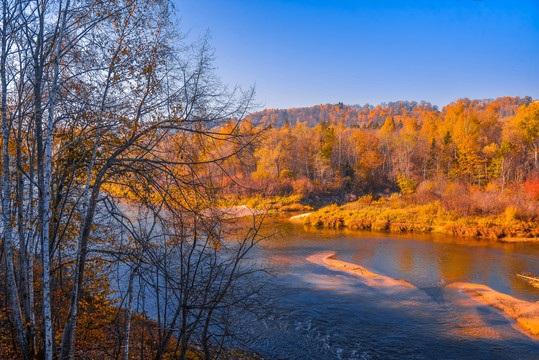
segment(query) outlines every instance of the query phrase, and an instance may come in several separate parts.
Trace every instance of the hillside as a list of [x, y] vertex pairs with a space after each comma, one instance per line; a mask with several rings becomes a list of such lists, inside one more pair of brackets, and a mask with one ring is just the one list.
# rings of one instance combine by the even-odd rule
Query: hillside
[[[397, 101], [379, 104], [375, 106], [369, 104], [361, 105], [346, 105], [342, 103], [334, 104], [317, 105], [309, 107], [282, 109], [268, 109], [250, 114], [246, 119], [255, 124], [261, 124], [281, 127], [287, 122], [292, 126], [298, 123], [305, 123], [308, 127], [313, 127], [323, 122], [337, 123], [342, 122], [349, 127], [372, 128], [380, 127], [385, 121], [388, 116], [393, 118], [398, 125], [406, 117], [421, 118], [429, 114], [436, 117], [440, 112], [438, 107], [428, 102], [404, 101]], [[479, 112], [495, 110], [497, 119], [502, 119], [514, 115], [518, 107], [531, 101], [529, 97], [504, 97], [496, 99], [490, 99], [474, 100], [462, 99], [469, 103], [470, 107]], [[447, 107], [444, 107], [441, 112], [444, 112]]]

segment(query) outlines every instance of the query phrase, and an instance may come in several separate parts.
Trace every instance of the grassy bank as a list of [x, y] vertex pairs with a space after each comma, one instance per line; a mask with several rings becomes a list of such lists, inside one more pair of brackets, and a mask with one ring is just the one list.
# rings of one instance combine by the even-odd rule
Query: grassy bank
[[335, 229], [346, 228], [353, 230], [365, 230], [403, 232], [434, 232], [462, 236], [470, 236], [511, 241], [537, 240], [539, 236], [539, 223], [534, 219], [527, 219], [520, 216], [516, 208], [510, 207], [500, 214], [484, 216], [462, 216], [455, 212], [445, 210], [437, 200], [423, 205], [415, 204], [409, 204], [401, 198], [394, 196], [388, 199], [384, 198], [374, 201], [372, 197], [368, 196], [342, 206], [332, 205], [320, 209], [307, 216], [301, 218], [299, 222], [310, 226], [331, 228]]
[[225, 208], [245, 205], [249, 208], [253, 209], [266, 211], [271, 213], [288, 212], [303, 212], [312, 211], [312, 207], [303, 203], [304, 201], [304, 195], [274, 196], [265, 196], [260, 194], [253, 196], [227, 195], [220, 198], [216, 206]]

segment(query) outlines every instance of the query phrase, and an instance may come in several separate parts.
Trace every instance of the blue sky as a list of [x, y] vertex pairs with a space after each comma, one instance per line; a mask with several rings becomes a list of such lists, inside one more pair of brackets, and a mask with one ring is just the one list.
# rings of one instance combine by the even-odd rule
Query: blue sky
[[478, 0], [382, 1], [232, 0], [175, 0], [182, 29], [190, 32], [190, 39], [196, 40], [209, 30], [216, 53], [217, 73], [225, 83], [247, 87], [255, 83], [258, 102], [265, 108], [283, 108], [342, 102], [349, 104], [371, 104], [399, 100], [425, 100], [441, 106], [459, 98], [493, 98], [501, 96], [531, 96], [539, 99], [539, 0]]

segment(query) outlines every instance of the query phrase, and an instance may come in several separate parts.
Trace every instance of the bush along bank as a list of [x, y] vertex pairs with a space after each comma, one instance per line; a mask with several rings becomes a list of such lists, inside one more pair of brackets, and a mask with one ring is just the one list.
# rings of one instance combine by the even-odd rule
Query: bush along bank
[[469, 236], [507, 241], [527, 241], [538, 240], [539, 234], [539, 222], [533, 217], [522, 216], [516, 207], [509, 206], [503, 212], [492, 215], [471, 215], [465, 216], [453, 211], [446, 210], [438, 200], [424, 204], [409, 204], [404, 199], [397, 196], [375, 200], [369, 195], [356, 201], [342, 206], [332, 205], [320, 209], [306, 216], [300, 218], [300, 222], [309, 226], [334, 229], [347, 228], [353, 230], [392, 231], [393, 232], [433, 232], [459, 236]]

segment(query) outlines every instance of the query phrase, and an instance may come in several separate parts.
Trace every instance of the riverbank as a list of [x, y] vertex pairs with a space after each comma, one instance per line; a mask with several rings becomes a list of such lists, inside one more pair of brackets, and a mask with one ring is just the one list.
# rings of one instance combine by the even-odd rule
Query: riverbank
[[267, 213], [278, 213], [301, 212], [313, 211], [313, 207], [304, 203], [305, 201], [304, 196], [300, 195], [278, 196], [266, 196], [262, 194], [259, 194], [254, 196], [239, 196], [229, 195], [220, 197], [216, 204], [215, 208], [225, 208], [246, 207], [257, 211], [261, 211]]
[[359, 265], [339, 260], [334, 259], [335, 252], [330, 252], [312, 255], [307, 258], [308, 261], [321, 265], [325, 265], [331, 269], [341, 271], [360, 277], [364, 282], [370, 286], [384, 286], [388, 287], [395, 286], [402, 286], [411, 288], [415, 288], [415, 286], [404, 280], [399, 280], [384, 276], [374, 273]]
[[462, 283], [456, 283], [448, 284], [446, 287], [458, 290], [482, 304], [488, 305], [496, 308], [500, 310], [506, 315], [516, 321], [519, 326], [528, 334], [533, 336], [534, 338], [539, 339], [539, 302], [530, 302], [518, 299], [508, 295], [496, 291], [485, 285], [480, 284]]
[[208, 217], [219, 217], [227, 219], [233, 219], [252, 216], [264, 215], [266, 212], [262, 210], [259, 210], [248, 207], [245, 204], [240, 206], [227, 207], [219, 208], [215, 208], [204, 210], [202, 214]]
[[[453, 289], [462, 293], [481, 304], [490, 306], [499, 310], [506, 316], [516, 322], [522, 332], [539, 341], [539, 302], [530, 302], [518, 299], [506, 294], [501, 293], [494, 290], [485, 285], [456, 282], [446, 286], [447, 289]], [[308, 261], [325, 266], [333, 270], [345, 272], [357, 276], [365, 283], [370, 286], [398, 286], [420, 290], [412, 284], [404, 280], [395, 279], [374, 273], [359, 265], [339, 260], [334, 259], [335, 253], [334, 251], [311, 255], [307, 259]]]
[[504, 212], [496, 215], [480, 216], [462, 216], [454, 212], [444, 210], [439, 201], [421, 205], [415, 204], [408, 204], [399, 199], [382, 199], [375, 201], [362, 199], [342, 206], [332, 205], [320, 209], [307, 215], [292, 218], [291, 221], [314, 227], [335, 229], [346, 228], [353, 230], [363, 230], [401, 232], [433, 232], [456, 236], [465, 236], [512, 242], [539, 241], [539, 222], [534, 218], [526, 218], [518, 214], [513, 208], [509, 208]]

